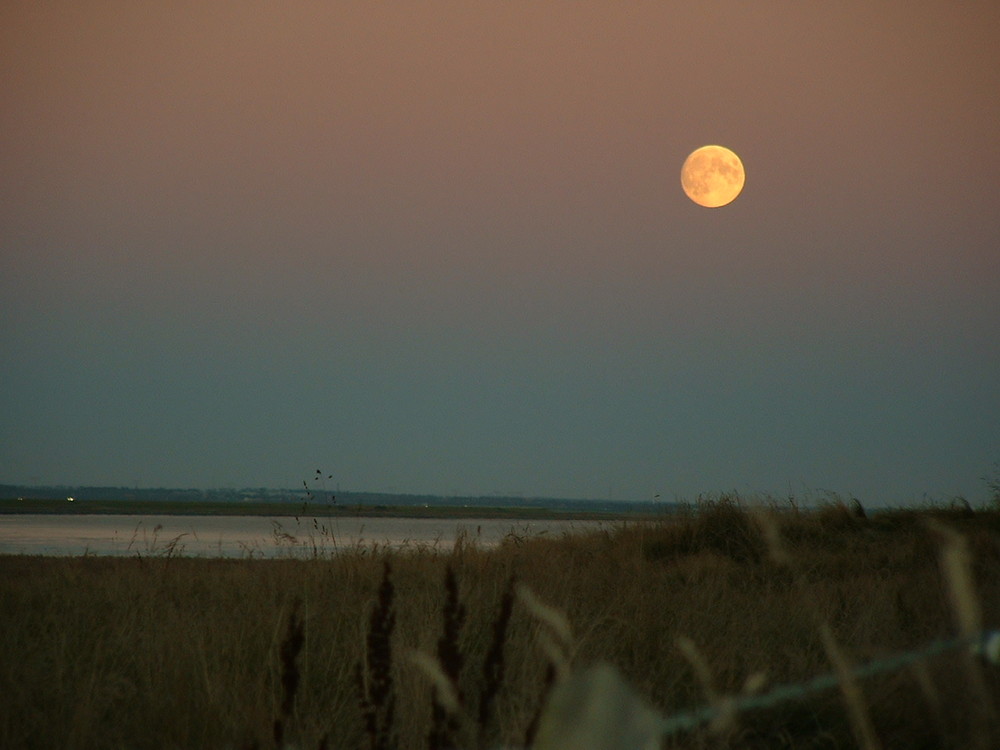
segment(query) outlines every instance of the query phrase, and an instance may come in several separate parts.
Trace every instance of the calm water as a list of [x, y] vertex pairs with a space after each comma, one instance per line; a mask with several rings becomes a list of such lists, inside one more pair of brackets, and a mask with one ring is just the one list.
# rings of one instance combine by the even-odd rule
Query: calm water
[[528, 538], [540, 536], [556, 536], [613, 526], [609, 522], [587, 521], [529, 521], [486, 519], [420, 519], [347, 517], [334, 519], [234, 516], [57, 515], [0, 515], [0, 554], [59, 555], [179, 555], [205, 557], [308, 557], [317, 553], [324, 555], [355, 546], [428, 547], [450, 550], [462, 533], [482, 547], [494, 546], [507, 537]]

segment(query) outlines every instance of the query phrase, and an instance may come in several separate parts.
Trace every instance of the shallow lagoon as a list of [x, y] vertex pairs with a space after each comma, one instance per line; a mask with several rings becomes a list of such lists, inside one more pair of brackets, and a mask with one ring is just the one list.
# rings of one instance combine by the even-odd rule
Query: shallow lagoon
[[508, 537], [517, 540], [542, 536], [558, 536], [614, 526], [610, 521], [549, 520], [323, 517], [88, 515], [17, 514], [0, 516], [0, 553], [56, 556], [99, 555], [178, 555], [202, 557], [306, 557], [331, 554], [356, 547], [427, 548], [450, 550], [461, 536], [483, 547], [495, 546]]

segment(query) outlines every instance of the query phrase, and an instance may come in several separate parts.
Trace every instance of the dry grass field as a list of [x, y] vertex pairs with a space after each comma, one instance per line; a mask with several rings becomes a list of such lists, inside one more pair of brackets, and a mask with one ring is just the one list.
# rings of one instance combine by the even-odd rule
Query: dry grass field
[[[0, 746], [7, 748], [524, 748], [532, 744], [540, 710], [558, 676], [594, 663], [607, 662], [663, 717], [743, 692], [749, 681], [758, 692], [921, 647], [933, 641], [1000, 626], [1000, 512], [962, 509], [869, 513], [837, 503], [809, 513], [790, 507], [757, 512], [724, 497], [662, 520], [628, 524], [619, 530], [554, 539], [509, 540], [488, 551], [462, 540], [452, 549], [397, 551], [361, 548], [308, 560], [212, 560], [150, 555], [127, 558], [0, 557]], [[664, 748], [1000, 748], [1000, 668], [958, 649], [882, 674], [761, 710], [742, 711], [722, 722], [662, 737]]]

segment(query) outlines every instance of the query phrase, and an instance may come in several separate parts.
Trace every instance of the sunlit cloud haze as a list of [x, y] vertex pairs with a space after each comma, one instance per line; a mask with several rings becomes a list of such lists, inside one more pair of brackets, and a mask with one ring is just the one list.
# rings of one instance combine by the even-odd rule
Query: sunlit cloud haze
[[[993, 2], [700, 3], [235, 3], [11, 2], [0, 8], [0, 368], [0, 482], [202, 487], [295, 486], [321, 466], [343, 489], [633, 499], [682, 497], [722, 491], [803, 495], [833, 491], [879, 505], [961, 495], [985, 501], [984, 477], [1000, 459], [1000, 4]], [[688, 152], [709, 142], [737, 151], [748, 170], [744, 193], [724, 209], [696, 207], [680, 189], [679, 170]]]

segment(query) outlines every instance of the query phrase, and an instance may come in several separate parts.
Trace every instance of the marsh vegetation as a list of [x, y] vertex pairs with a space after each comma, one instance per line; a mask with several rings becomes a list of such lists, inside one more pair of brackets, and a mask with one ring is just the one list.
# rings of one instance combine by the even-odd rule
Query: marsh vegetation
[[[0, 747], [142, 748], [183, 747], [475, 748], [531, 746], [548, 693], [561, 674], [599, 662], [608, 663], [663, 716], [745, 691], [807, 680], [835, 669], [922, 647], [932, 641], [1000, 624], [1000, 512], [960, 509], [868, 513], [837, 503], [808, 513], [791, 506], [754, 513], [735, 499], [723, 498], [666, 518], [559, 538], [510, 539], [490, 550], [462, 538], [451, 548], [403, 551], [362, 547], [318, 559], [211, 560], [159, 555], [59, 558], [10, 556], [0, 562]], [[807, 748], [850, 747], [997, 747], [1000, 668], [979, 661], [960, 648], [863, 681], [664, 737], [664, 747]]]

